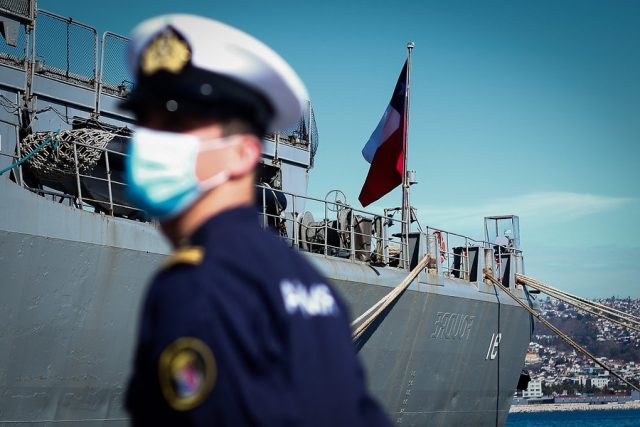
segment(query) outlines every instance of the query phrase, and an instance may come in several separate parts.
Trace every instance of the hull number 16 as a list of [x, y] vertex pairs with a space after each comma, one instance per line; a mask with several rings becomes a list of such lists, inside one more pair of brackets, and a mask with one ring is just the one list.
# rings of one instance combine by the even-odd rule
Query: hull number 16
[[498, 334], [493, 333], [492, 336], [485, 360], [494, 360], [496, 357], [498, 353], [498, 349], [501, 339], [501, 333], [496, 333]]

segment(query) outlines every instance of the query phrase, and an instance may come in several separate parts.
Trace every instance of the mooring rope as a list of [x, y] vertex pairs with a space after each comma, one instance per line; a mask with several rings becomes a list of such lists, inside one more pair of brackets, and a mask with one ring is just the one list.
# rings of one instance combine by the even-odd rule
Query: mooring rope
[[362, 324], [355, 329], [352, 334], [352, 337], [354, 341], [360, 338], [369, 327], [375, 320], [390, 304], [394, 302], [411, 283], [424, 268], [426, 268], [431, 258], [430, 254], [427, 254], [405, 278], [394, 288], [382, 298], [368, 309], [351, 323], [351, 327], [354, 328], [358, 323], [362, 322]]
[[551, 290], [545, 290], [544, 288], [533, 285], [525, 281], [519, 281], [519, 282], [532, 287], [539, 290], [544, 293], [561, 301], [575, 307], [579, 310], [584, 311], [595, 316], [603, 319], [610, 322], [637, 332], [640, 332], [640, 328], [613, 318], [600, 312], [598, 312], [588, 304], [582, 303], [565, 297], [561, 294], [559, 294]]
[[499, 281], [495, 279], [491, 273], [485, 270], [484, 277], [497, 286], [504, 292], [525, 309], [533, 316], [555, 333], [574, 349], [582, 353], [592, 360], [596, 364], [608, 371], [616, 377], [630, 386], [635, 390], [640, 391], [640, 388], [629, 381], [616, 372], [612, 370], [612, 368], [599, 360], [587, 350], [574, 341], [567, 335], [554, 326], [537, 312], [531, 308], [517, 297], [506, 287]]
[[[516, 274], [516, 280], [521, 283], [531, 287], [589, 313], [640, 333], [640, 322], [633, 316], [615, 309], [610, 309], [606, 306], [581, 298], [573, 296], [565, 292], [523, 275]], [[615, 319], [609, 316], [615, 316], [625, 320], [634, 324], [634, 325]], [[603, 314], [608, 313], [609, 315]]]

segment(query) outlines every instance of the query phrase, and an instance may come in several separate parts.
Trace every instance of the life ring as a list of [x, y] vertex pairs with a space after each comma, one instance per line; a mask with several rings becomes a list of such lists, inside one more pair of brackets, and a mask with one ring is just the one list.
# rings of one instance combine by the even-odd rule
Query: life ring
[[440, 260], [441, 264], [444, 263], [446, 255], [447, 248], [446, 247], [446, 243], [445, 238], [444, 240], [440, 231], [434, 231], [434, 233], [432, 233], [436, 236], [440, 250]]

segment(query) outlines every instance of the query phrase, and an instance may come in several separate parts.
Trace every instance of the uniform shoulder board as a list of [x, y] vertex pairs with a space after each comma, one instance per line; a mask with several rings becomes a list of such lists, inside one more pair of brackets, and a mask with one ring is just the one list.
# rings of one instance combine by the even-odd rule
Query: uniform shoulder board
[[180, 264], [197, 265], [201, 264], [204, 257], [204, 248], [197, 246], [185, 246], [187, 247], [182, 247], [177, 250], [165, 260], [162, 266], [162, 269], [168, 269], [176, 265]]

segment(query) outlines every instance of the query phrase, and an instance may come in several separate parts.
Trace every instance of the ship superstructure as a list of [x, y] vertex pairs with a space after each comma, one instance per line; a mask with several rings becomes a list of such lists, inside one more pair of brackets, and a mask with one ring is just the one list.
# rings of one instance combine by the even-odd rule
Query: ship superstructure
[[[149, 277], [171, 250], [146, 215], [129, 205], [124, 196], [123, 162], [134, 119], [117, 107], [133, 84], [124, 62], [127, 38], [111, 33], [98, 34], [94, 28], [34, 7], [30, 1], [0, 1], [0, 17], [4, 30], [0, 46], [0, 170], [6, 170], [0, 177], [0, 424], [128, 424], [121, 399], [131, 364], [133, 342], [141, 298]], [[334, 283], [349, 304], [354, 317], [362, 313], [401, 282], [427, 253], [431, 261], [396, 302], [386, 309], [356, 342], [366, 368], [370, 387], [398, 425], [503, 425], [523, 366], [533, 323], [529, 314], [482, 276], [488, 270], [521, 299], [530, 298], [516, 283], [514, 274], [523, 272], [518, 220], [515, 216], [485, 217], [485, 237], [482, 241], [405, 221], [398, 207], [375, 214], [354, 208], [338, 189], [320, 198], [307, 196], [307, 185], [319, 139], [311, 103], [297, 125], [266, 137], [256, 192], [262, 223], [305, 254]]]

